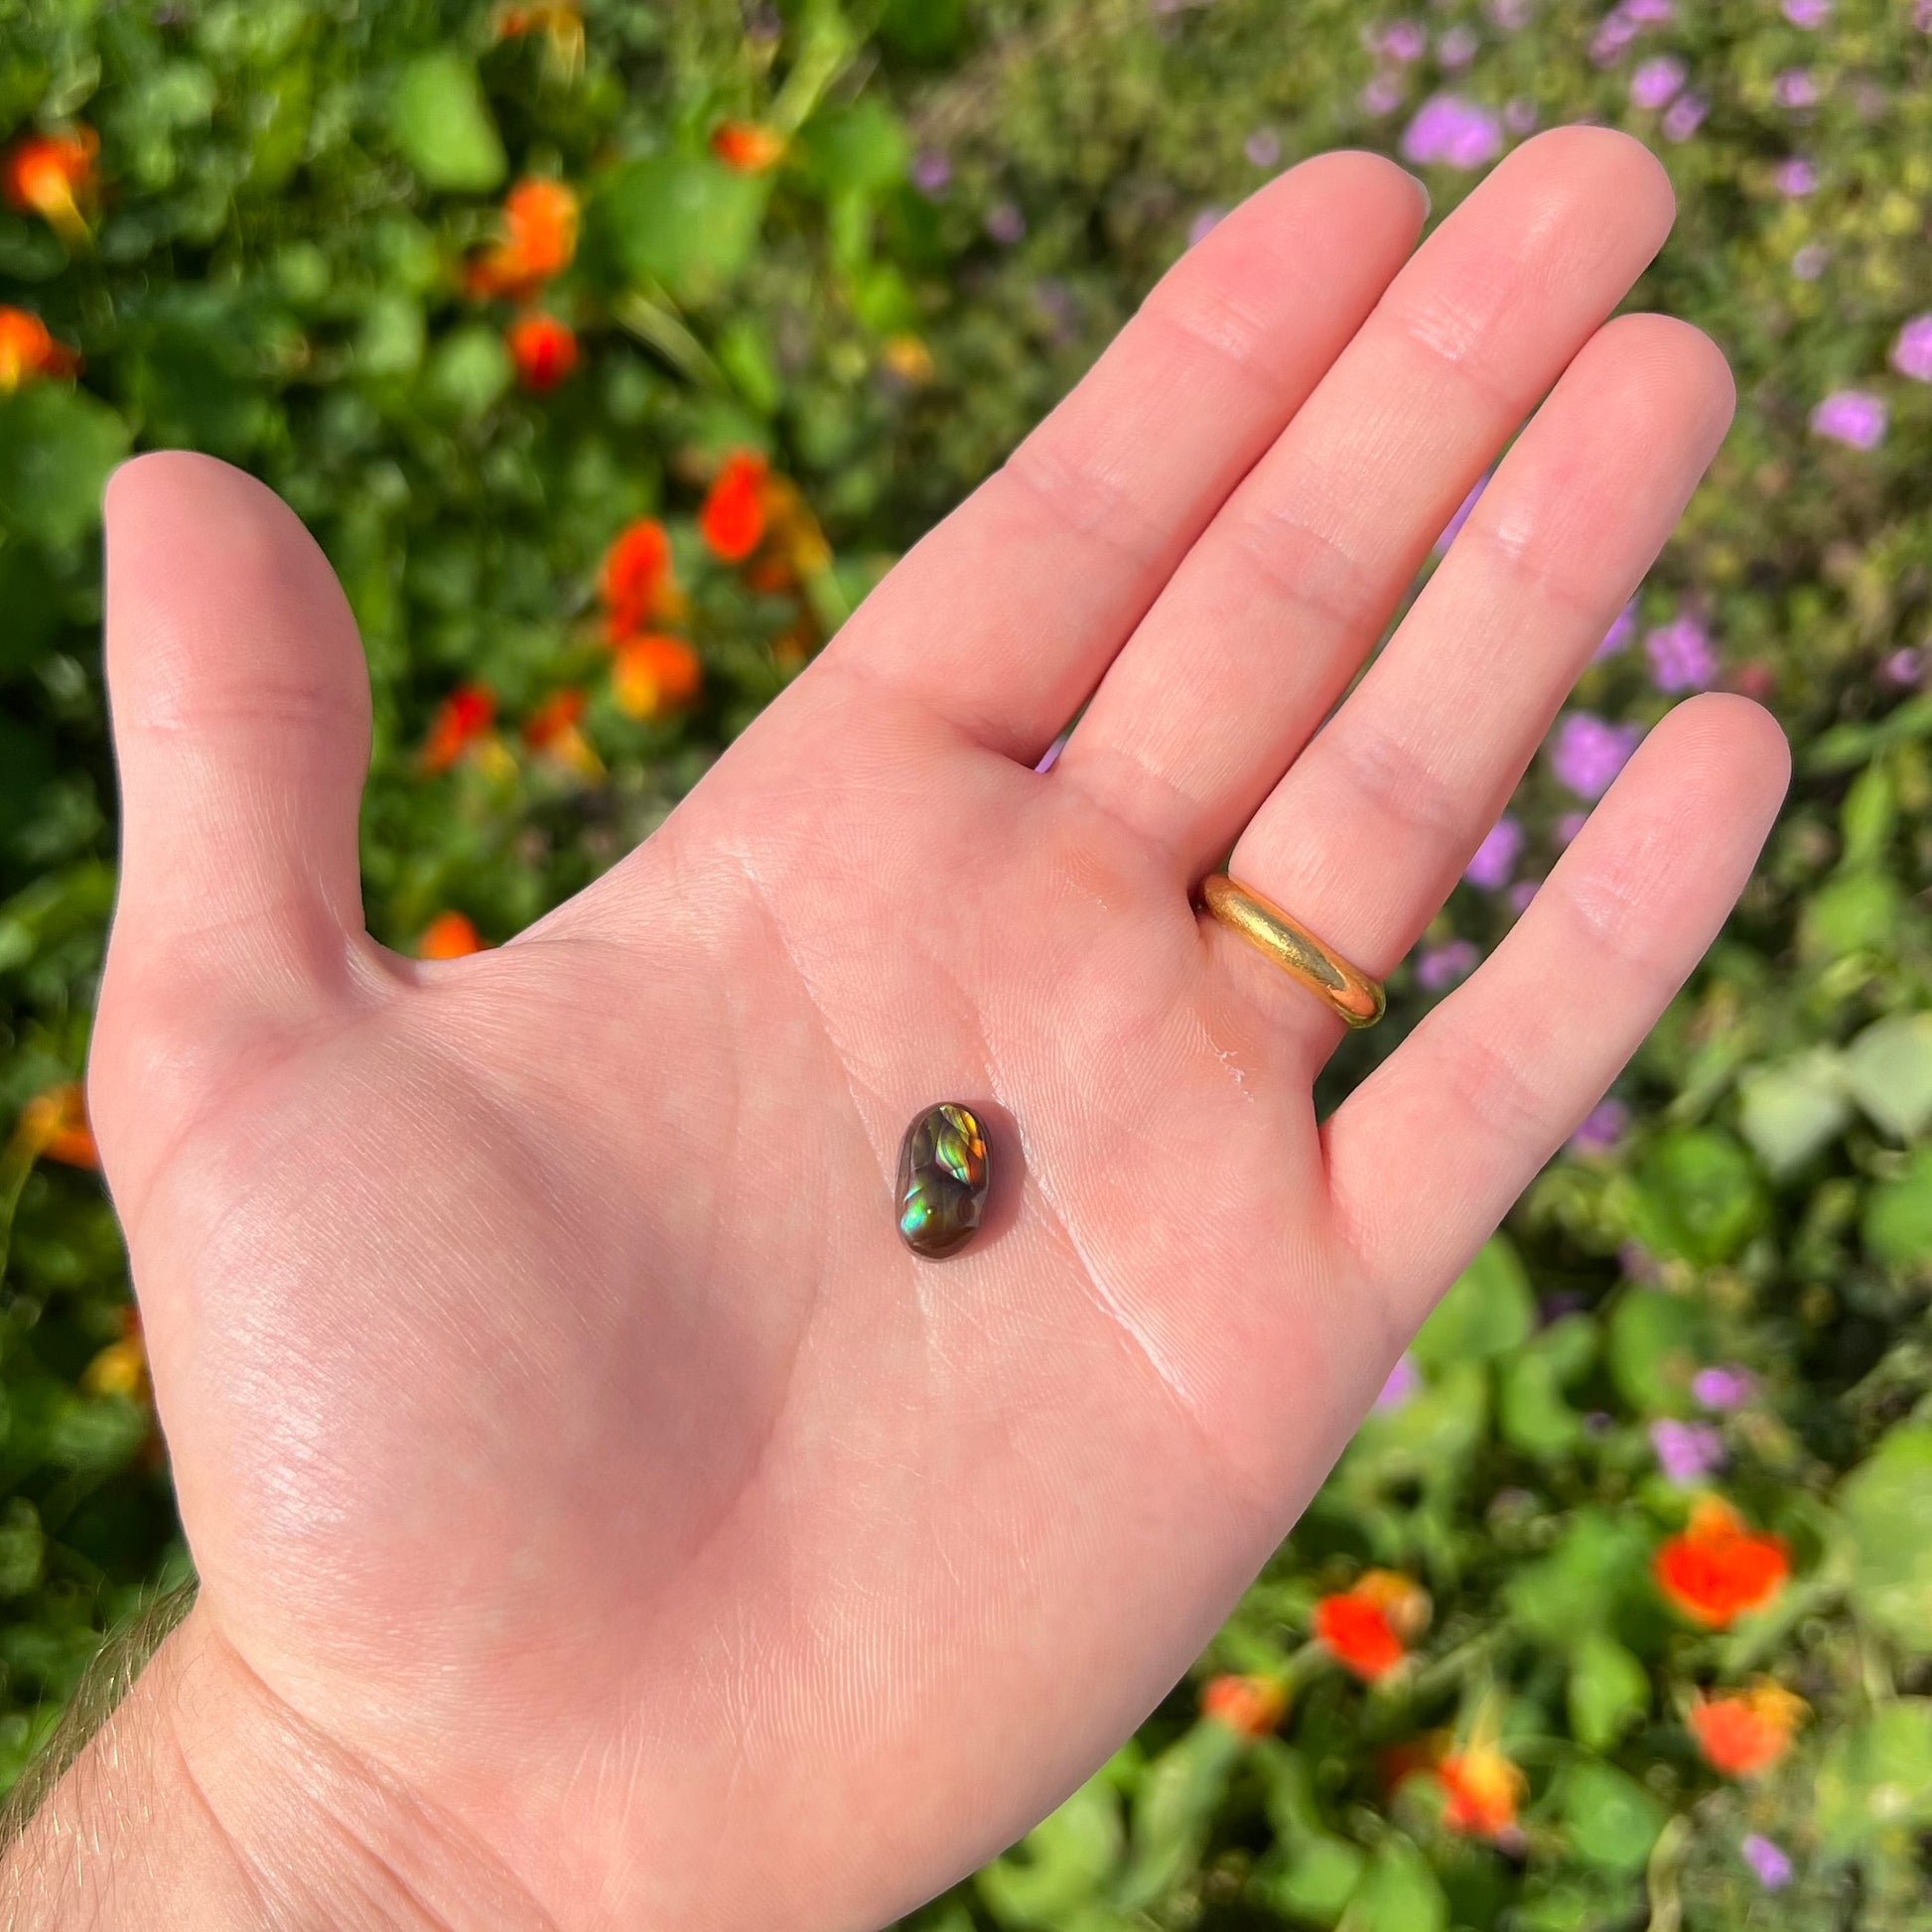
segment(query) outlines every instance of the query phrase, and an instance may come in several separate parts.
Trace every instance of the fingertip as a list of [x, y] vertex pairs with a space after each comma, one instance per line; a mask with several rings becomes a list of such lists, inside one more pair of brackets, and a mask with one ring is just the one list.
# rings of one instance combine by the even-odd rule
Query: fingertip
[[1524, 142], [1497, 170], [1531, 168], [1565, 192], [1565, 200], [1579, 192], [1600, 197], [1607, 192], [1652, 241], [1653, 252], [1669, 234], [1676, 217], [1676, 195], [1671, 179], [1659, 158], [1640, 141], [1621, 131], [1589, 123], [1572, 123], [1548, 129]]
[[1714, 691], [1696, 695], [1675, 708], [1663, 722], [1679, 733], [1698, 735], [1711, 757], [1722, 761], [1750, 784], [1775, 809], [1788, 791], [1792, 768], [1791, 746], [1782, 725], [1766, 707], [1743, 694]]

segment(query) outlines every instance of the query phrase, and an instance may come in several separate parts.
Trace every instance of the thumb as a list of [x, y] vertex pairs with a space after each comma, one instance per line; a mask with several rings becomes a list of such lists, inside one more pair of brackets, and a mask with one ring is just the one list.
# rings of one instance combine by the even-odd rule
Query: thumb
[[294, 514], [267, 488], [232, 467], [186, 452], [144, 456], [118, 470], [107, 489], [105, 661], [121, 794], [121, 878], [90, 1066], [91, 1101], [110, 1173], [139, 1184], [149, 1145], [162, 1147], [265, 1036], [313, 1018], [319, 1004], [347, 989], [360, 916], [356, 814], [368, 758], [369, 708], [365, 668], [353, 620], [326, 559]]

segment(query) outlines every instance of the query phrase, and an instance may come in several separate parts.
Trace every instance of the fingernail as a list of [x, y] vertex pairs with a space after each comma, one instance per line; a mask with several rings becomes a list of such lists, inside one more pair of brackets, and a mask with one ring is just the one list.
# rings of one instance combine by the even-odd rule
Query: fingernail
[[1421, 196], [1423, 219], [1427, 219], [1433, 205], [1430, 191], [1426, 183], [1419, 177], [1411, 173], [1409, 177]]

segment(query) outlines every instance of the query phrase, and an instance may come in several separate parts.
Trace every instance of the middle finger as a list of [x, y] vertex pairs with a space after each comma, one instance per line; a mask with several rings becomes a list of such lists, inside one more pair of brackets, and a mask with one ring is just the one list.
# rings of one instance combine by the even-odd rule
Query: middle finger
[[1669, 231], [1674, 200], [1661, 166], [1636, 142], [1603, 129], [1557, 129], [1515, 152], [1416, 254], [1312, 395], [1204, 532], [1106, 675], [1059, 761], [1059, 773], [1176, 859], [1190, 880], [1221, 856], [1349, 682], [1438, 534], [1484, 466], [1625, 293]]

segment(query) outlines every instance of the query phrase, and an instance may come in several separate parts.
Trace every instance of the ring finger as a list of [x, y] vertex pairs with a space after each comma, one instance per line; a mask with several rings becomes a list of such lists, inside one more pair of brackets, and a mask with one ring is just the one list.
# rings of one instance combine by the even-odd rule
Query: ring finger
[[1506, 801], [1578, 674], [1658, 552], [1726, 430], [1734, 396], [1723, 354], [1699, 331], [1664, 317], [1632, 315], [1606, 326], [1580, 355], [1513, 448], [1412, 611], [1359, 685], [1277, 786], [1235, 846], [1231, 871], [1284, 905], [1364, 970], [1380, 976], [1400, 958], [1433, 915]]

